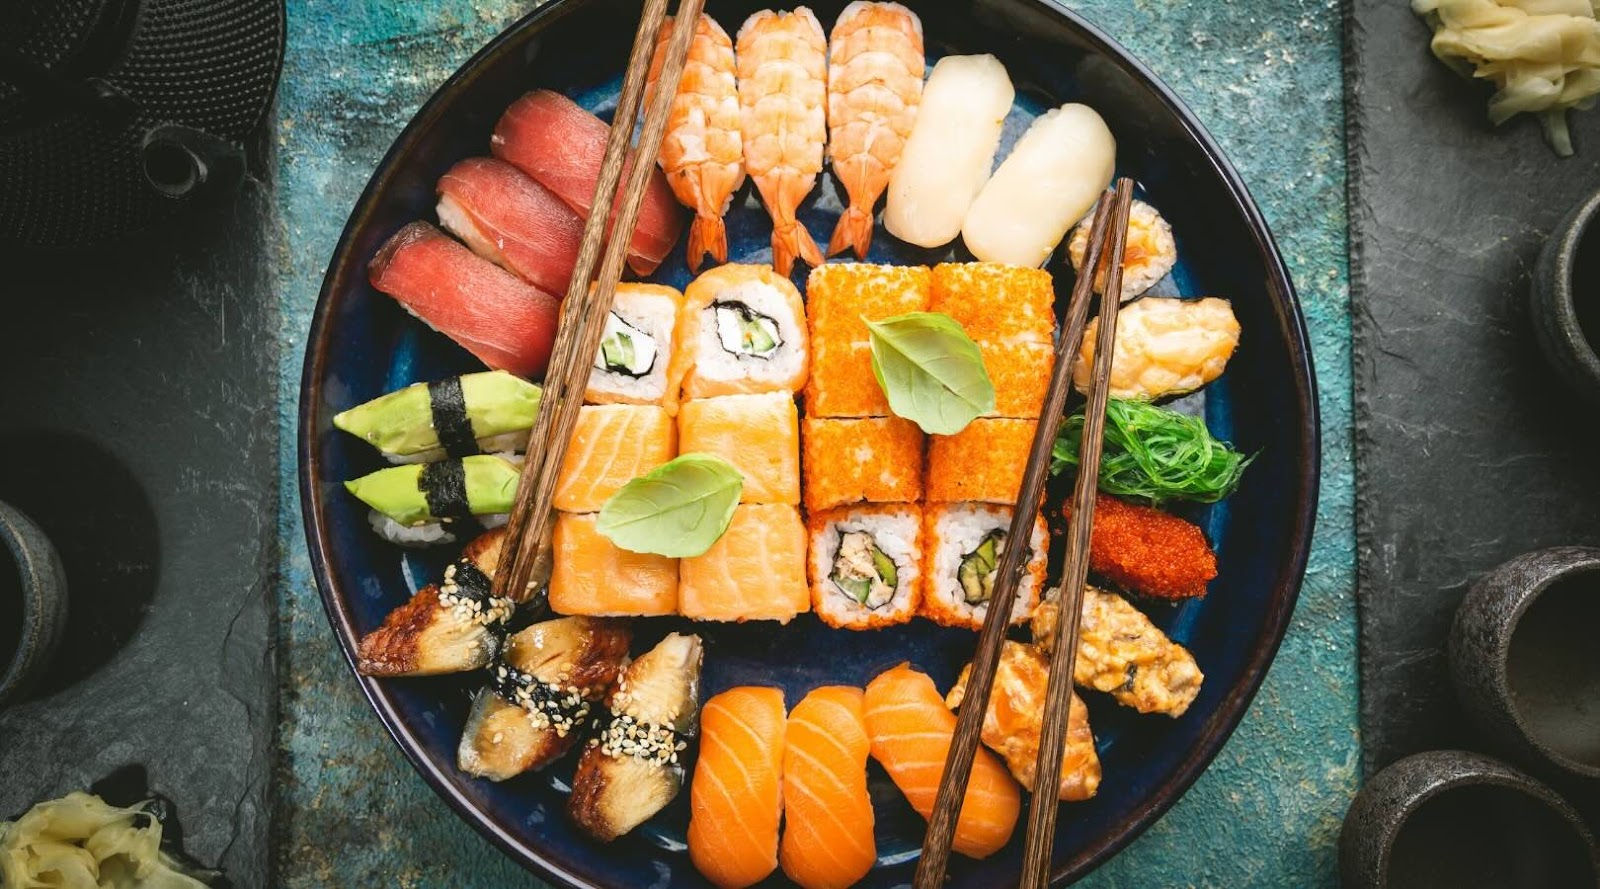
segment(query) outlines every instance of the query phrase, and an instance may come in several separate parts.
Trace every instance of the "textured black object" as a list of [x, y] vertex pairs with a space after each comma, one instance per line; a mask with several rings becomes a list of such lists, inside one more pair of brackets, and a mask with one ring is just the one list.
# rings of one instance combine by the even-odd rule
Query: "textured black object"
[[1405, 757], [1369, 779], [1346, 813], [1340, 836], [1340, 884], [1347, 889], [1584, 889], [1600, 886], [1600, 848], [1576, 811], [1549, 788], [1504, 763], [1472, 752], [1441, 750]]
[[1499, 748], [1537, 772], [1600, 781], [1600, 659], [1592, 647], [1596, 613], [1600, 615], [1600, 547], [1557, 547], [1517, 556], [1476, 581], [1456, 615], [1449, 646], [1451, 672], [1458, 698], [1472, 721]]
[[66, 623], [68, 608], [65, 575], [58, 554], [40, 527], [14, 508], [0, 501], [0, 547], [9, 552], [0, 554], [0, 571], [14, 571], [17, 575], [16, 591], [21, 596], [20, 625], [15, 635], [16, 646], [8, 661], [0, 650], [0, 706], [30, 690], [39, 680], [57, 651]]
[[272, 282], [277, 268], [269, 192], [252, 179], [231, 206], [173, 222], [170, 243], [159, 250], [134, 244], [6, 260], [1, 297], [24, 292], [30, 300], [0, 323], [0, 377], [17, 382], [0, 388], [0, 499], [23, 511], [48, 533], [62, 560], [73, 599], [60, 651], [30, 697], [0, 709], [0, 819], [21, 812], [38, 801], [82, 789], [127, 764], [144, 768], [150, 788], [172, 800], [184, 817], [184, 848], [199, 862], [224, 869], [239, 887], [270, 887], [268, 835], [275, 701], [272, 575], [275, 536], [277, 311]]
[[231, 192], [245, 172], [244, 142], [256, 131], [270, 105], [283, 59], [285, 14], [282, 0], [13, 0], [0, 7], [0, 244], [56, 247], [99, 243], [170, 217], [188, 205]]
[[1556, 224], [1580, 197], [1600, 186], [1600, 110], [1571, 114], [1578, 155], [1562, 161], [1549, 150], [1531, 118], [1492, 128], [1484, 117], [1488, 89], [1458, 77], [1429, 54], [1427, 29], [1404, 2], [1353, 0], [1347, 45], [1350, 201], [1356, 401], [1358, 592], [1362, 629], [1362, 741], [1365, 766], [1374, 770], [1412, 751], [1478, 744], [1453, 698], [1444, 649], [1454, 609], [1476, 575], [1517, 554], [1554, 545], [1600, 544], [1600, 413], [1572, 393], [1545, 364], [1528, 320], [1529, 273]]
[[1530, 294], [1531, 320], [1547, 361], [1573, 391], [1600, 408], [1600, 340], [1599, 331], [1585, 330], [1577, 300], [1587, 300], [1589, 312], [1600, 312], [1600, 293], [1594, 292], [1600, 281], [1580, 280], [1581, 270], [1600, 266], [1600, 190], [1577, 202], [1549, 239], [1536, 267]]

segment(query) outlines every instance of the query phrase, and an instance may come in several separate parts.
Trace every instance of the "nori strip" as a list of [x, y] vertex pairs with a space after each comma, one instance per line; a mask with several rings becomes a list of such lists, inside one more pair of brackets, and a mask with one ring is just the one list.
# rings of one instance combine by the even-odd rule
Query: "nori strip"
[[467, 494], [464, 465], [458, 460], [453, 459], [423, 465], [418, 476], [418, 486], [428, 506], [429, 513], [442, 523], [447, 523], [457, 528], [481, 528], [472, 512]]
[[462, 384], [459, 377], [453, 376], [442, 380], [427, 383], [431, 418], [440, 443], [448, 457], [457, 459], [478, 454], [480, 451], [467, 409]]
[[462, 598], [485, 605], [492, 597], [492, 579], [469, 559], [463, 558], [454, 563], [455, 570], [451, 578], [455, 594]]

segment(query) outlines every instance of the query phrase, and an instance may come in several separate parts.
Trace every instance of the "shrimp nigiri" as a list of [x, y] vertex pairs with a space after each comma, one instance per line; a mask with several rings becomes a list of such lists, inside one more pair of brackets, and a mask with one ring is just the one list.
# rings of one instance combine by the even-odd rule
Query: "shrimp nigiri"
[[826, 37], [813, 11], [801, 5], [792, 12], [759, 11], [748, 18], [738, 32], [736, 56], [745, 166], [773, 220], [773, 264], [781, 276], [789, 276], [796, 256], [815, 267], [823, 262], [821, 251], [796, 216], [799, 205], [814, 186], [822, 166], [826, 133]]
[[849, 206], [839, 220], [826, 252], [831, 256], [853, 247], [858, 257], [866, 257], [873, 229], [873, 207], [888, 185], [890, 174], [899, 161], [920, 104], [925, 63], [921, 19], [899, 3], [855, 0], [842, 11], [830, 35], [828, 81], [829, 156], [834, 170], [849, 195]]
[[[733, 44], [723, 27], [703, 13], [698, 19], [679, 87], [670, 109], [658, 161], [679, 201], [696, 213], [689, 230], [686, 257], [691, 272], [697, 271], [707, 253], [719, 264], [727, 259], [726, 231], [722, 218], [745, 177], [739, 102]], [[662, 66], [673, 20], [669, 16], [660, 30], [647, 88], [652, 95]]]

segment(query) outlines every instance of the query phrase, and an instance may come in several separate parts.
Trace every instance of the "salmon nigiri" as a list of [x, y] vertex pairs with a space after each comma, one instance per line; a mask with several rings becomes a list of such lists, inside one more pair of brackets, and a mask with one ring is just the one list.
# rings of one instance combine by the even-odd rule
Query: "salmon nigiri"
[[[508, 107], [498, 122], [491, 138], [492, 155], [513, 165], [551, 191], [585, 219], [592, 209], [595, 188], [602, 165], [609, 131], [608, 124], [559, 93], [544, 89], [528, 93]], [[676, 242], [683, 227], [683, 215], [662, 173], [653, 170], [631, 239], [628, 264], [637, 274], [647, 275], [657, 267]], [[625, 191], [619, 186], [618, 201]]]
[[698, 870], [719, 889], [742, 889], [761, 881], [776, 869], [782, 801], [785, 742], [785, 708], [782, 690], [762, 687], [737, 687], [710, 698], [702, 709], [699, 757], [691, 787], [691, 815], [687, 833], [689, 855]]
[[867, 874], [876, 860], [874, 817], [867, 785], [866, 768], [870, 745], [863, 713], [863, 691], [854, 688], [833, 686], [811, 690], [794, 709], [789, 717], [784, 764], [784, 793], [786, 825], [779, 854], [785, 875], [805, 889], [847, 889]]
[[544, 373], [555, 337], [560, 300], [477, 255], [426, 222], [417, 221], [402, 228], [383, 245], [368, 266], [371, 286], [395, 298], [407, 311], [450, 338], [492, 368], [531, 377]]
[[[904, 663], [879, 675], [865, 688], [864, 715], [874, 758], [879, 761], [915, 810], [925, 818], [931, 814], [957, 722], [930, 678]], [[986, 749], [977, 749], [952, 843], [954, 851], [979, 860], [996, 852], [1008, 842], [1020, 813], [1020, 789], [1001, 762]]]

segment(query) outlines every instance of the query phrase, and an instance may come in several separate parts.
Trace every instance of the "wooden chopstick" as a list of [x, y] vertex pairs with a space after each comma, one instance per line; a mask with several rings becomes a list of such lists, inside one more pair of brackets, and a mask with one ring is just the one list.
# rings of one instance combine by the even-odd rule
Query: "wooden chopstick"
[[[1040, 502], [1057, 428], [1050, 418], [1061, 417], [1071, 388], [1072, 365], [1084, 332], [1093, 295], [1093, 275], [1079, 275], [1069, 302], [1065, 333], [1055, 347], [1055, 363], [1048, 392], [1027, 462], [1004, 549], [996, 569], [995, 584], [979, 636], [953, 741], [948, 754], [914, 880], [914, 889], [934, 889], [942, 884], [947, 868], [951, 844], [980, 737], [1001, 650], [1009, 624], [1017, 587], [1026, 564], [1028, 546], [1015, 543], [1030, 540]], [[1100, 201], [1092, 225], [1084, 267], [1094, 269], [1102, 251], [1113, 209], [1108, 193]]]
[[[650, 177], [653, 173], [668, 113], [675, 95], [704, 0], [681, 0], [678, 19], [692, 24], [673, 29], [637, 148], [629, 155], [628, 150], [660, 29], [666, 14], [667, 0], [646, 0], [633, 44], [594, 197], [571, 282], [562, 306], [540, 408], [530, 434], [516, 496], [494, 578], [494, 594], [524, 603], [548, 579], [554, 493], [587, 386], [593, 357], [598, 349]], [[611, 210], [625, 163], [631, 164], [621, 203], [612, 222]], [[594, 273], [597, 256], [601, 259], [597, 279]]]
[[[1122, 177], [1116, 184], [1115, 206], [1105, 259], [1106, 277], [1082, 434], [1066, 562], [1060, 596], [1054, 653], [1047, 682], [1046, 700], [1023, 854], [1021, 889], [1046, 889], [1049, 882], [1056, 822], [1063, 747], [1068, 726], [1095, 502], [1102, 454], [1104, 424], [1122, 286], [1122, 267], [1133, 188], [1132, 180]], [[1085, 262], [1084, 269], [1099, 269], [1099, 262]]]

